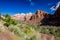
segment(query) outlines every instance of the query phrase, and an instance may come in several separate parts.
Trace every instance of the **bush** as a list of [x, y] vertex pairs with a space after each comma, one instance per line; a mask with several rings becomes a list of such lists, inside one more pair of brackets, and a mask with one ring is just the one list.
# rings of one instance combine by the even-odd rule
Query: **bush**
[[51, 35], [56, 37], [60, 37], [60, 30], [59, 32], [60, 28], [60, 27], [56, 27], [50, 26], [40, 26], [40, 28], [36, 29], [41, 33]]
[[8, 27], [10, 25], [9, 22], [7, 22], [5, 23], [3, 24]]
[[12, 25], [12, 27], [10, 24], [9, 29], [12, 33], [13, 32], [24, 40], [40, 40], [39, 35], [40, 37], [40, 33], [51, 35], [56, 37], [60, 37], [60, 30], [59, 32], [60, 28], [60, 27], [50, 26], [36, 26], [24, 23], [20, 23], [16, 25]]
[[9, 29], [12, 33], [13, 32], [24, 40], [39, 40], [39, 38], [38, 33], [40, 32], [36, 32], [36, 30], [28, 25], [24, 24], [19, 24], [21, 25], [12, 26], [14, 25], [10, 26], [9, 25]]
[[20, 31], [19, 27], [18, 27], [11, 25], [10, 27], [9, 25], [9, 30], [19, 36], [20, 36]]
[[2, 32], [2, 29], [0, 27], [0, 32]]
[[8, 26], [12, 24], [12, 25], [16, 25], [17, 23], [17, 21], [13, 19], [10, 18], [12, 17], [8, 14], [5, 15], [5, 20], [3, 21], [5, 21], [4, 25], [8, 27]]

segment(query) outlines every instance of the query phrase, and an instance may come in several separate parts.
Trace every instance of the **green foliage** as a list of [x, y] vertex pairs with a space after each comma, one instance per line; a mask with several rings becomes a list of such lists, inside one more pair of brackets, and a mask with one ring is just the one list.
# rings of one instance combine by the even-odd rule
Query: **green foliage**
[[7, 18], [11, 19], [11, 16], [8, 14], [4, 15], [5, 18]]
[[2, 18], [0, 14], [0, 21], [4, 19]]
[[1, 13], [0, 15], [0, 21], [1, 19]]
[[39, 38], [38, 33], [40, 32], [36, 32], [34, 28], [30, 27], [30, 25], [23, 24], [19, 24], [15, 26], [10, 25], [12, 26], [9, 26], [9, 30], [12, 32], [13, 32], [24, 40], [39, 40]]
[[9, 29], [12, 33], [13, 31], [16, 35], [20, 36], [20, 29], [18, 27], [14, 26], [10, 25], [12, 26], [9, 26]]
[[7, 22], [5, 23], [3, 24], [8, 27], [10, 25], [9, 22]]
[[[40, 40], [39, 35], [40, 33], [43, 33], [44, 34], [52, 35], [56, 37], [60, 37], [60, 27], [55, 27], [55, 26], [34, 26], [34, 25], [26, 24], [27, 23], [21, 22], [18, 25], [16, 20], [11, 19], [11, 16], [8, 14], [5, 15], [5, 20], [4, 21], [6, 22], [3, 24], [8, 27], [10, 31], [22, 38], [23, 40]], [[16, 24], [17, 24], [17, 25]], [[8, 26], [9, 26], [9, 27]]]
[[13, 32], [24, 40], [40, 40], [39, 35], [41, 33], [51, 35], [56, 37], [60, 37], [60, 30], [59, 32], [60, 28], [60, 27], [57, 27], [53, 26], [55, 27], [51, 26], [36, 26], [28, 24], [23, 23], [19, 23], [19, 24], [14, 26], [10, 26], [9, 29], [12, 33]]
[[0, 27], [0, 32], [2, 32], [2, 29]]
[[15, 34], [20, 37], [24, 40], [41, 40], [42, 39], [43, 40], [43, 38], [40, 39], [40, 37], [39, 39], [40, 33], [51, 35], [56, 37], [60, 37], [60, 30], [59, 32], [60, 28], [60, 27], [50, 26], [36, 26], [24, 23], [20, 22], [22, 23], [16, 24], [18, 25], [13, 25], [9, 26], [9, 30]]
[[41, 33], [51, 35], [56, 37], [60, 37], [60, 30], [59, 32], [60, 28], [60, 27], [57, 27], [53, 26], [55, 27], [51, 26], [40, 26], [37, 30]]
[[16, 25], [17, 23], [17, 21], [12, 19], [11, 22], [11, 24]]
[[12, 25], [16, 25], [17, 23], [17, 21], [13, 19], [10, 18], [12, 17], [8, 14], [5, 15], [5, 20], [3, 21], [5, 21], [4, 25], [8, 27], [8, 26], [12, 24]]
[[0, 21], [2, 19], [0, 15]]

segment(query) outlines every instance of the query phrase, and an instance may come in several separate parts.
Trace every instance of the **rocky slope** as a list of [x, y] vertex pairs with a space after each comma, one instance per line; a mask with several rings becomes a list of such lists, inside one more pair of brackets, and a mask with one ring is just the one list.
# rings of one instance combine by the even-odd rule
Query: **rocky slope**
[[0, 21], [0, 27], [2, 31], [0, 34], [0, 40], [12, 40], [11, 35], [8, 30], [7, 32], [7, 30], [8, 29], [3, 26], [3, 22]]
[[[0, 27], [2, 30], [2, 32], [0, 32], [0, 40], [20, 40], [22, 39], [15, 39], [17, 38], [13, 35], [15, 34], [13, 34], [7, 29], [8, 28], [3, 25], [3, 21], [0, 21]], [[60, 38], [56, 37], [56, 38], [53, 36], [41, 33], [38, 33], [37, 36], [39, 34], [40, 40], [60, 40]], [[35, 19], [34, 18], [34, 20], [35, 20]], [[26, 25], [25, 26], [23, 25], [25, 27]], [[11, 26], [10, 25], [10, 27], [11, 27]], [[17, 27], [18, 27], [18, 26], [17, 25]], [[14, 36], [14, 39], [13, 38]], [[19, 38], [20, 38], [20, 37], [19, 36]], [[25, 29], [25, 28], [24, 28], [24, 29]]]
[[1, 28], [0, 36], [0, 40], [20, 40], [20, 38], [19, 38], [11, 32], [8, 30], [9, 29], [2, 24], [5, 22], [1, 21], [0, 22], [0, 30]]
[[[40, 25], [44, 23], [44, 21], [42, 22], [43, 19], [46, 20], [47, 17], [48, 19], [49, 17], [48, 13], [38, 10], [36, 13], [37, 14], [33, 14], [30, 19], [30, 20], [27, 21], [27, 23], [30, 23], [36, 25]], [[44, 19], [44, 18], [45, 18], [45, 19]]]

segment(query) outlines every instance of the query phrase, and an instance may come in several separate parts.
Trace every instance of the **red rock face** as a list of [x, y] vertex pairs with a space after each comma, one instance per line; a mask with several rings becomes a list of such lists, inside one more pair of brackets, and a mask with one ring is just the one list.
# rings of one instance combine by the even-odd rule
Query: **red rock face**
[[32, 14], [28, 14], [27, 16], [26, 14], [26, 21], [27, 21], [31, 18]]
[[21, 22], [23, 21], [27, 21], [31, 18], [32, 14], [27, 14], [25, 15], [21, 14], [17, 14], [15, 15], [11, 18]]
[[44, 18], [48, 18], [49, 16], [47, 13], [39, 10], [35, 13], [37, 14], [33, 14], [30, 19], [31, 20], [29, 20], [26, 22], [34, 25], [38, 25], [43, 24], [41, 22]]
[[20, 15], [22, 14], [16, 15], [12, 18], [15, 19], [19, 21], [25, 21], [29, 24], [38, 25], [60, 25], [60, 6], [59, 6], [55, 13], [53, 14], [55, 15], [51, 15], [45, 12], [39, 10], [35, 13], [37, 14], [33, 14], [23, 15]]
[[31, 24], [38, 25], [52, 25], [59, 26], [60, 24], [60, 6], [59, 6], [55, 13], [53, 14], [55, 15], [51, 15], [45, 12], [39, 10], [35, 13], [37, 14], [32, 15], [30, 19], [31, 20], [29, 20], [26, 22]]
[[38, 10], [36, 13], [39, 18], [48, 18], [49, 16], [47, 12], [45, 12]]
[[[42, 24], [42, 22], [41, 22], [44, 18], [49, 18], [49, 15], [45, 12], [39, 10], [36, 13], [36, 14], [28, 14], [28, 15], [17, 14], [13, 16], [13, 19], [18, 20], [18, 21], [25, 21], [30, 24], [39, 25]], [[44, 22], [43, 23], [44, 23]]]
[[19, 14], [17, 14], [13, 16], [13, 20], [14, 19], [18, 21], [24, 21], [25, 19], [25, 15]]

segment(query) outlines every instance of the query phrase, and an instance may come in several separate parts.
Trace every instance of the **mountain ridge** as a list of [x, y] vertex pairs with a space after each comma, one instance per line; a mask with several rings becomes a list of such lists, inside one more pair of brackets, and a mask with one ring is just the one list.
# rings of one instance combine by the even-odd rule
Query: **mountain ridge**
[[[60, 18], [60, 6], [57, 9], [53, 15], [49, 14], [48, 13], [40, 10], [37, 10], [37, 12], [34, 14], [23, 15], [21, 16], [21, 14], [18, 15], [18, 16], [13, 16], [13, 17], [17, 17], [17, 18], [14, 18], [20, 21], [26, 21], [26, 23], [28, 23], [28, 24], [33, 24], [33, 25], [60, 25], [60, 23], [59, 23], [60, 21], [57, 21], [60, 20], [59, 18]], [[20, 16], [19, 18], [18, 16]], [[18, 19], [17, 19], [18, 18]]]

